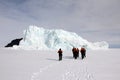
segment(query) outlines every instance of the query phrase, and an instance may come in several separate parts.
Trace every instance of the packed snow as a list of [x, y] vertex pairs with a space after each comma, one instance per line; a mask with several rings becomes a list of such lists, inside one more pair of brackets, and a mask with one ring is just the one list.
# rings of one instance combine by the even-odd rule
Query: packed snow
[[58, 55], [57, 51], [50, 51], [32, 50], [18, 50], [12, 49], [6, 48], [8, 49], [0, 49], [0, 80], [120, 80], [120, 53], [119, 55], [120, 49], [116, 49], [100, 50], [87, 50], [86, 58], [82, 60], [81, 57], [81, 55], [79, 58], [75, 60], [72, 56], [72, 51], [63, 51], [63, 57], [62, 61], [59, 61], [58, 59]]
[[86, 40], [81, 37], [75, 33], [74, 32], [70, 32], [60, 29], [45, 29], [41, 27], [33, 26], [29, 26], [29, 28], [25, 30], [24, 29], [24, 33], [23, 40], [20, 41], [20, 45], [18, 46], [14, 46], [14, 48], [18, 48], [30, 50], [55, 50], [61, 48], [64, 50], [70, 50], [74, 47], [82, 48], [81, 47], [83, 46], [87, 48], [85, 49], [92, 49], [90, 50], [96, 49], [94, 50], [99, 49], [108, 49], [109, 46], [107, 42], [103, 41], [101, 42], [97, 42], [93, 43]]

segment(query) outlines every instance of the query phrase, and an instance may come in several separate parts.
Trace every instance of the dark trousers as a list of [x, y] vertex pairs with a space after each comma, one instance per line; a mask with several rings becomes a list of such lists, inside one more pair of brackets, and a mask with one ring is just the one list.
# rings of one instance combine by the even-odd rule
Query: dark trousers
[[62, 60], [62, 54], [59, 54], [59, 61]]
[[77, 59], [78, 55], [78, 53], [76, 52], [74, 52], [74, 58]]
[[83, 60], [85, 56], [86, 58], [85, 52], [83, 52], [82, 51], [81, 56]]
[[62, 56], [59, 56], [59, 61], [62, 60]]

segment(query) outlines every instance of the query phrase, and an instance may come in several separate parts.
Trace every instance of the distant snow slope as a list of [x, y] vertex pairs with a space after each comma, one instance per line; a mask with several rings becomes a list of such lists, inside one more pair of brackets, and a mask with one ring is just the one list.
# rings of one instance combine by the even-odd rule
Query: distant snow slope
[[[20, 44], [19, 48], [26, 49], [33, 49], [48, 50], [53, 49], [53, 50], [61, 48], [65, 50], [68, 50], [74, 47], [78, 47], [79, 48], [83, 46], [84, 46], [88, 49], [108, 49], [109, 46], [107, 42], [104, 41], [100, 42], [93, 43], [89, 42], [76, 34], [76, 33], [66, 31], [59, 29], [45, 29], [41, 27], [40, 28], [36, 26], [29, 26], [29, 28], [25, 30], [24, 31], [24, 35], [23, 39], [20, 43]], [[17, 48], [19, 47], [14, 47]]]

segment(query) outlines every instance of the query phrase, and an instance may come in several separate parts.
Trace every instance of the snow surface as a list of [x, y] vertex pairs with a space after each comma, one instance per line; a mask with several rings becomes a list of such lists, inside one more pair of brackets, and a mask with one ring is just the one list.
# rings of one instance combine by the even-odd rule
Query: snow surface
[[30, 50], [32, 49], [33, 50], [55, 50], [61, 48], [64, 50], [70, 50], [74, 47], [82, 48], [81, 47], [83, 46], [87, 48], [88, 49], [93, 49], [91, 50], [96, 49], [94, 50], [99, 49], [108, 49], [109, 46], [107, 42], [103, 41], [101, 42], [97, 42], [93, 43], [89, 42], [76, 34], [76, 33], [66, 31], [59, 29], [45, 29], [41, 27], [33, 26], [29, 26], [29, 28], [25, 30], [24, 31], [24, 36], [22, 41], [21, 41], [19, 46], [15, 46], [13, 47], [17, 49], [18, 48]]
[[9, 49], [0, 49], [0, 80], [120, 80], [120, 49], [116, 49], [100, 50], [87, 50], [87, 57], [83, 60], [82, 61], [80, 57], [76, 60], [72, 58], [72, 52], [70, 51], [64, 51], [63, 54], [63, 59], [62, 61], [58, 61], [58, 56], [57, 51], [49, 51], [31, 50], [19, 50], [11, 49], [7, 48]]

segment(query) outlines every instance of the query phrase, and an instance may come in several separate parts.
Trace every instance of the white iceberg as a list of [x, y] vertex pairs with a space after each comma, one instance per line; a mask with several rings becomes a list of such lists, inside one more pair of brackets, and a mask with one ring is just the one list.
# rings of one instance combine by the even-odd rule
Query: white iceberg
[[85, 49], [90, 49], [94, 50], [99, 49], [108, 49], [109, 46], [107, 42], [104, 41], [100, 42], [93, 43], [89, 42], [76, 34], [77, 33], [70, 32], [60, 29], [45, 29], [41, 27], [33, 26], [29, 26], [29, 28], [25, 30], [24, 31], [24, 35], [23, 40], [20, 41], [20, 45], [17, 48], [25, 49], [30, 50], [37, 50], [35, 49], [42, 50], [55, 50], [61, 48], [64, 50], [70, 50], [74, 47], [81, 48], [83, 46], [87, 48]]

